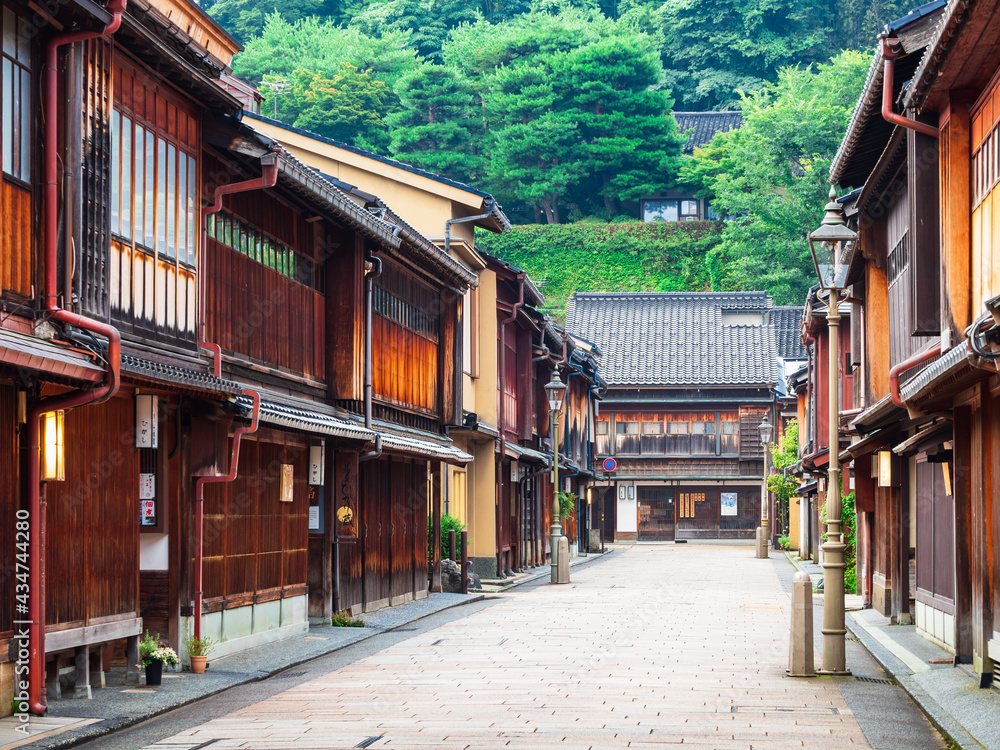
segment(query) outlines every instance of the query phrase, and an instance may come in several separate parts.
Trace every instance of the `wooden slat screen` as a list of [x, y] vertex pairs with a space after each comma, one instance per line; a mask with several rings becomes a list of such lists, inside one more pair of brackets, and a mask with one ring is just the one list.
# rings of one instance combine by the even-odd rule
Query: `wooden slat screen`
[[[205, 514], [204, 589], [206, 599], [226, 599], [228, 607], [251, 603], [254, 595], [306, 585], [308, 522], [307, 448], [299, 445], [287, 445], [244, 438], [241, 448], [239, 477], [234, 482], [205, 485]], [[294, 465], [293, 503], [284, 503], [279, 500], [281, 464]]]
[[110, 200], [110, 133], [112, 52], [110, 43], [104, 39], [94, 39], [85, 43], [83, 94], [83, 116], [82, 243], [73, 283], [83, 311], [101, 320], [109, 317], [109, 277], [110, 265], [108, 255], [110, 244], [109, 206]]
[[30, 190], [4, 179], [0, 179], [0, 225], [3, 229], [0, 233], [0, 282], [3, 292], [12, 292], [25, 297], [30, 296], [33, 274], [32, 233], [32, 203]]
[[47, 491], [46, 592], [46, 618], [49, 625], [66, 623], [85, 624], [96, 618], [138, 613], [138, 553], [139, 515], [138, 492], [139, 454], [134, 447], [134, 405], [130, 398], [115, 398], [104, 404], [73, 409], [65, 417], [66, 482], [49, 482]]

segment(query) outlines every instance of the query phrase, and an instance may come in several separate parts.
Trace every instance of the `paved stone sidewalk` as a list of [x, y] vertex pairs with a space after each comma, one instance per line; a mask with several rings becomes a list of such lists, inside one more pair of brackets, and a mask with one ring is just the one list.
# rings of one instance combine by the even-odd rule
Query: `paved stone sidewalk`
[[732, 748], [844, 748], [871, 747], [834, 678], [797, 679], [786, 677], [789, 600], [771, 562], [755, 560], [749, 546], [635, 546], [598, 564], [578, 567], [569, 586], [531, 585], [495, 605], [409, 639], [241, 709], [155, 743], [154, 749], [292, 748], [417, 747], [454, 748], [647, 748], [679, 746], [721, 750]]

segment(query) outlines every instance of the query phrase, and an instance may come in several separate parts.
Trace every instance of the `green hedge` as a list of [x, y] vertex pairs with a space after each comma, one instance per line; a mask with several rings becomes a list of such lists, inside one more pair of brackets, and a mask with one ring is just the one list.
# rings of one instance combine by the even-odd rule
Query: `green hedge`
[[479, 230], [476, 237], [477, 249], [524, 269], [546, 296], [546, 311], [559, 319], [564, 319], [567, 299], [575, 291], [711, 291], [711, 275], [707, 258], [708, 252], [720, 242], [722, 224], [715, 222], [689, 222], [677, 223], [632, 221], [616, 223], [586, 221], [572, 224], [550, 225], [521, 225], [499, 235]]

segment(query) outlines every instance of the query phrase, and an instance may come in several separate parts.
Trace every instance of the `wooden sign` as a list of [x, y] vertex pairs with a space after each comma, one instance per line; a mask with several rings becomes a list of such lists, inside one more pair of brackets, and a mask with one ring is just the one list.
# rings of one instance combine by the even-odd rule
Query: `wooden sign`
[[353, 540], [357, 538], [358, 532], [358, 454], [354, 452], [338, 452], [335, 456], [335, 473], [334, 500], [335, 516], [337, 521], [336, 528], [336, 537], [338, 541]]
[[280, 493], [279, 498], [281, 502], [293, 502], [294, 476], [294, 466], [291, 464], [281, 464], [281, 471]]

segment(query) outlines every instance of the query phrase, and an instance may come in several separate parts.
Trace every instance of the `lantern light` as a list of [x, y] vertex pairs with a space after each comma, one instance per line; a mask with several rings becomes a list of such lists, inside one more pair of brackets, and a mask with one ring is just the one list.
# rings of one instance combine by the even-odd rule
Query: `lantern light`
[[40, 481], [65, 481], [64, 428], [64, 410], [43, 413], [40, 417], [41, 448], [42, 452], [40, 464]]

